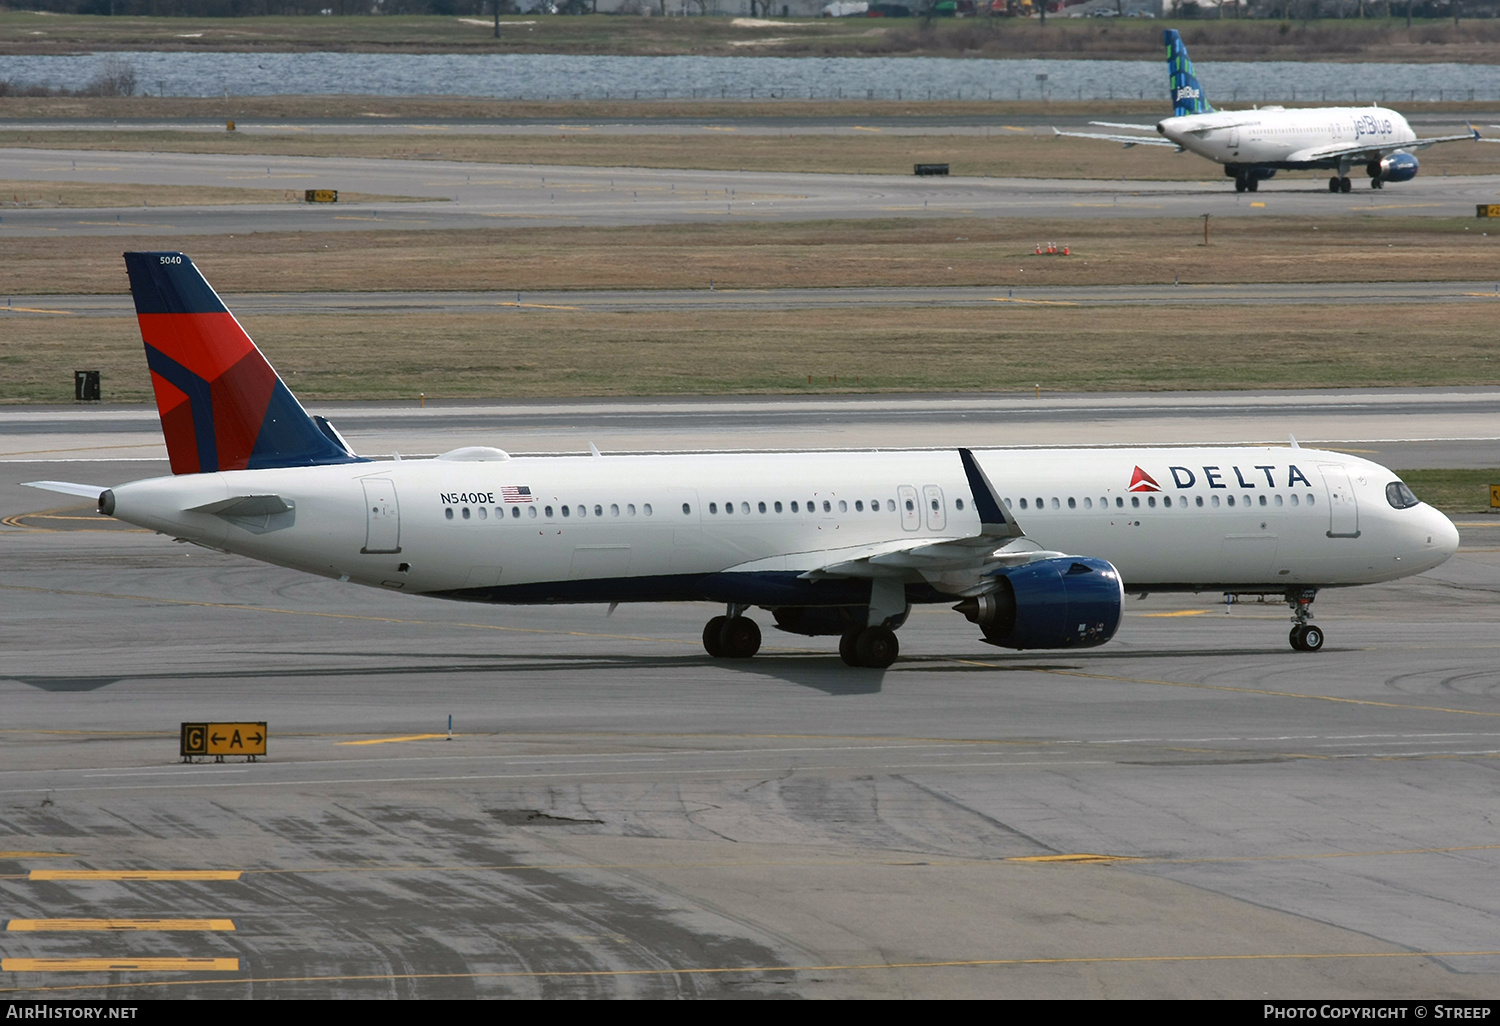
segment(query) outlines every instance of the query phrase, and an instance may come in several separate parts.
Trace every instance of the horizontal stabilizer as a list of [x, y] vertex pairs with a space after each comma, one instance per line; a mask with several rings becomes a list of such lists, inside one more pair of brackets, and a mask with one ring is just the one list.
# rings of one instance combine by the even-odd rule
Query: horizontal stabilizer
[[23, 483], [24, 486], [84, 497], [97, 500], [101, 493], [106, 490], [105, 486], [100, 486], [69, 482], [57, 481], [36, 481]]
[[1064, 132], [1054, 128], [1054, 136], [1059, 137], [1069, 137], [1118, 142], [1128, 148], [1136, 145], [1165, 146], [1180, 150], [1183, 149], [1178, 144], [1162, 138], [1144, 135], [1138, 136], [1129, 136], [1112, 134], [1098, 133]]

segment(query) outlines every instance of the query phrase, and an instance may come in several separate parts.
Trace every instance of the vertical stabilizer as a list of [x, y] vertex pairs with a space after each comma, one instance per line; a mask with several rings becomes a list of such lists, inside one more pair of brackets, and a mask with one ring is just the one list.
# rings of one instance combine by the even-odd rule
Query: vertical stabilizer
[[176, 252], [137, 252], [124, 255], [173, 474], [346, 463], [358, 460], [335, 434], [327, 433], [309, 416], [188, 257]]
[[1174, 116], [1214, 113], [1214, 109], [1210, 104], [1194, 73], [1193, 66], [1179, 32], [1174, 29], [1165, 29], [1164, 34], [1169, 71], [1170, 93]]

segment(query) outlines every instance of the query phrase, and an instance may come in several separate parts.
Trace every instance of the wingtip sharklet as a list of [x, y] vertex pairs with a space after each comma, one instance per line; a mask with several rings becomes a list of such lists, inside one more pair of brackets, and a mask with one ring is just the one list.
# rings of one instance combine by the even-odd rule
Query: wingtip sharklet
[[1015, 522], [1005, 512], [1001, 501], [970, 449], [962, 447], [958, 450], [973, 499], [976, 513], [986, 534], [1020, 537], [1023, 533]]

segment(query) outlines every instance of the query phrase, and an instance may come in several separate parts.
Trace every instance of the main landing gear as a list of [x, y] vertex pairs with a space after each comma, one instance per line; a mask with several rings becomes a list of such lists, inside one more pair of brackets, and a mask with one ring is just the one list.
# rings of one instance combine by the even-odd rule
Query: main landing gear
[[717, 616], [709, 620], [703, 631], [703, 645], [708, 654], [715, 658], [748, 659], [759, 651], [762, 639], [760, 630], [756, 622], [742, 615], [746, 607], [730, 604], [727, 615]]
[[1323, 647], [1324, 635], [1320, 628], [1308, 622], [1312, 618], [1311, 605], [1316, 595], [1316, 589], [1308, 589], [1296, 592], [1288, 592], [1287, 601], [1292, 611], [1293, 626], [1290, 632], [1289, 641], [1292, 648], [1298, 651], [1317, 652]]
[[1351, 180], [1347, 177], [1335, 176], [1329, 178], [1328, 186], [1330, 192], [1339, 193], [1350, 193], [1352, 186]]
[[883, 669], [893, 665], [899, 653], [899, 645], [895, 632], [885, 626], [870, 626], [847, 632], [841, 636], [839, 648], [840, 655], [845, 664], [852, 667], [863, 667]]
[[1235, 176], [1235, 184], [1236, 192], [1254, 192], [1258, 191], [1258, 179], [1250, 175], [1240, 174]]

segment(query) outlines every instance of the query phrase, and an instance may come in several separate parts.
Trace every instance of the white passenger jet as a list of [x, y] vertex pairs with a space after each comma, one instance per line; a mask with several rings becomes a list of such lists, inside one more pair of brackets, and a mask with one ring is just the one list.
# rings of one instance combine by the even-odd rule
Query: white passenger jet
[[170, 251], [124, 255], [173, 474], [104, 487], [64, 482], [31, 482], [38, 487], [96, 498], [100, 513], [188, 542], [327, 577], [416, 594], [487, 603], [599, 603], [702, 600], [725, 604], [702, 634], [710, 657], [746, 658], [758, 651], [762, 634], [746, 611], [759, 606], [787, 633], [838, 636], [840, 656], [851, 666], [886, 667], [897, 657], [896, 633], [915, 603], [948, 603], [980, 628], [984, 642], [1011, 649], [1080, 648], [1103, 644], [1116, 634], [1125, 592], [1179, 591], [1278, 596], [1292, 608], [1291, 647], [1316, 652], [1324, 634], [1308, 620], [1318, 589], [1393, 580], [1438, 566], [1456, 550], [1458, 534], [1446, 516], [1419, 501], [1391, 470], [1346, 454], [1293, 447], [789, 452], [513, 457], [494, 447], [464, 447], [429, 460], [376, 460], [358, 457], [325, 419], [308, 415], [186, 255]]
[[1471, 125], [1465, 134], [1419, 138], [1401, 114], [1381, 107], [1325, 107], [1288, 110], [1280, 106], [1264, 106], [1244, 111], [1215, 111], [1198, 81], [1178, 31], [1169, 28], [1164, 32], [1174, 115], [1152, 125], [1090, 121], [1092, 125], [1160, 136], [1065, 132], [1054, 129], [1054, 135], [1119, 142], [1127, 148], [1138, 145], [1166, 146], [1195, 153], [1224, 165], [1224, 174], [1235, 179], [1236, 192], [1257, 191], [1259, 182], [1273, 177], [1278, 169], [1332, 169], [1329, 191], [1348, 193], [1351, 189], [1350, 168], [1363, 164], [1372, 188], [1381, 189], [1386, 182], [1407, 182], [1417, 175], [1420, 163], [1410, 151], [1439, 143], [1480, 139]]

